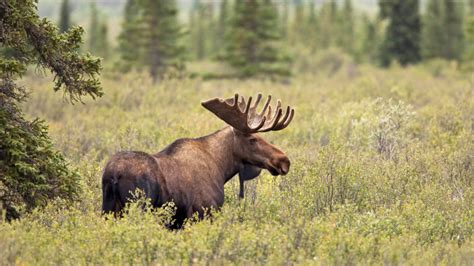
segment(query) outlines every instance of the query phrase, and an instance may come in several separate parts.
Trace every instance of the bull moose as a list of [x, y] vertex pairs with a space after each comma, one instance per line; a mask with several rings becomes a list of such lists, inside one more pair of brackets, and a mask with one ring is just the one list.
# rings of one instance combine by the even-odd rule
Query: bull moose
[[282, 151], [255, 133], [259, 132], [276, 131], [286, 128], [292, 120], [294, 115], [294, 110], [288, 106], [284, 114], [279, 100], [273, 112], [270, 104], [271, 96], [268, 97], [261, 112], [257, 112], [257, 108], [263, 95], [258, 94], [255, 104], [251, 107], [252, 97], [246, 102], [243, 96], [239, 101], [239, 95], [235, 93], [235, 97], [224, 99], [216, 98], [202, 102], [203, 106], [229, 125], [221, 130], [206, 136], [192, 139], [186, 138], [177, 140], [156, 154], [149, 154], [137, 151], [125, 151], [116, 153], [107, 163], [103, 173], [102, 180], [103, 202], [102, 209], [104, 213], [120, 214], [126, 203], [132, 198], [132, 192], [138, 189], [142, 190], [151, 201], [152, 207], [161, 207], [164, 203], [172, 201], [176, 207], [173, 227], [181, 227], [185, 219], [192, 217], [197, 211], [199, 219], [204, 216], [205, 210], [220, 208], [224, 202], [224, 184], [239, 172], [241, 187], [240, 196], [243, 197], [243, 181], [255, 178], [259, 175], [262, 169], [266, 169], [274, 176], [287, 174], [290, 167], [290, 160]]

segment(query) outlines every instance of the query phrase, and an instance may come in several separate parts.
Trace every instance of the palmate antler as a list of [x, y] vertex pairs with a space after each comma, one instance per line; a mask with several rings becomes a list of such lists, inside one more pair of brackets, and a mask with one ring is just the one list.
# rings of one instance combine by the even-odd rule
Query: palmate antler
[[269, 95], [265, 104], [261, 112], [257, 114], [257, 108], [262, 98], [262, 94], [258, 94], [255, 104], [251, 108], [252, 97], [249, 97], [247, 104], [243, 96], [240, 101], [237, 92], [233, 98], [225, 99], [216, 98], [203, 102], [202, 105], [221, 119], [234, 128], [245, 133], [251, 133], [282, 130], [287, 127], [293, 118], [294, 114], [294, 109], [288, 106], [284, 115], [283, 114], [280, 100], [277, 101], [277, 105], [274, 112], [272, 112], [272, 107], [270, 106], [271, 96]]

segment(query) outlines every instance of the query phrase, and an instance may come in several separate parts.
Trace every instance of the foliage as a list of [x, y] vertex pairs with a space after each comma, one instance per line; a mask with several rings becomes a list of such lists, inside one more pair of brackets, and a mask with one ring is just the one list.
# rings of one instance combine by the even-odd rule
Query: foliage
[[[151, 0], [128, 0], [125, 12], [125, 18], [131, 18], [123, 22], [125, 25], [121, 34], [121, 46], [122, 58], [126, 59], [131, 58], [130, 62], [126, 61], [124, 70], [129, 70], [131, 64], [136, 63], [135, 67], [140, 66], [146, 67], [154, 81], [163, 77], [170, 68], [180, 70], [184, 67], [183, 63], [184, 57], [184, 47], [180, 42], [182, 35], [181, 28], [178, 22], [176, 2], [173, 0], [161, 0], [157, 1]], [[137, 53], [128, 50], [138, 49]], [[129, 40], [134, 37], [136, 40]]]
[[68, 169], [68, 164], [59, 152], [53, 149], [52, 143], [47, 134], [47, 128], [43, 121], [36, 119], [32, 121], [26, 120], [18, 105], [25, 100], [27, 93], [26, 89], [15, 84], [15, 80], [26, 72], [27, 64], [38, 64], [40, 68], [49, 69], [55, 76], [55, 91], [63, 88], [70, 101], [80, 101], [82, 95], [89, 95], [93, 98], [103, 95], [97, 76], [100, 66], [100, 61], [88, 55], [84, 56], [77, 52], [81, 40], [82, 28], [76, 27], [62, 34], [58, 34], [57, 29], [52, 23], [45, 19], [40, 19], [36, 13], [36, 1], [0, 1], [0, 42], [2, 46], [10, 49], [11, 53], [4, 53], [0, 59], [0, 139], [0, 209], [4, 211], [7, 219], [18, 218], [23, 211], [28, 211], [37, 206], [45, 205], [48, 200], [58, 197], [71, 199], [78, 195], [78, 174]]
[[418, 62], [421, 58], [420, 51], [420, 38], [421, 24], [419, 10], [419, 0], [393, 0], [389, 1], [379, 0], [380, 12], [380, 16], [385, 19], [388, 19], [389, 23], [386, 30], [385, 39], [382, 45], [382, 50], [380, 59], [381, 65], [388, 66], [392, 60], [396, 60], [400, 64], [405, 65]]
[[[362, 65], [356, 66], [358, 74], [351, 74], [351, 62], [342, 57], [339, 68], [325, 71], [313, 66], [318, 72], [298, 72], [289, 85], [265, 80], [224, 80], [202, 81], [198, 79], [166, 80], [154, 85], [146, 74], [130, 73], [102, 81], [108, 96], [82, 106], [64, 106], [57, 100], [61, 97], [48, 89], [47, 81], [26, 77], [25, 83], [38, 89], [24, 108], [30, 114], [40, 115], [49, 121], [51, 133], [58, 148], [67, 155], [81, 173], [82, 197], [73, 205], [58, 200], [13, 223], [0, 223], [0, 264], [207, 264], [302, 264], [306, 265], [349, 264], [425, 264], [470, 265], [473, 261], [473, 207], [474, 141], [472, 132], [473, 102], [473, 77], [453, 70], [443, 70], [441, 76], [434, 76], [422, 66], [398, 67], [382, 70]], [[100, 215], [101, 193], [101, 173], [109, 157], [118, 150], [142, 150], [153, 154], [177, 138], [203, 136], [225, 125], [201, 107], [200, 101], [211, 97], [232, 95], [237, 91], [244, 95], [269, 94], [296, 108], [295, 120], [285, 131], [261, 134], [264, 138], [274, 143], [287, 153], [293, 164], [287, 176], [273, 177], [265, 171], [260, 177], [246, 183], [246, 199], [238, 200], [238, 180], [232, 179], [225, 187], [226, 200], [222, 210], [211, 219], [188, 224], [184, 230], [172, 233], [162, 226], [167, 217], [168, 209], [154, 213], [141, 211], [142, 201], [132, 206], [123, 220], [105, 219]], [[311, 59], [322, 65], [341, 53]]]
[[70, 27], [71, 26], [70, 17], [71, 10], [70, 9], [69, 0], [63, 0], [61, 5], [60, 14], [59, 29], [60, 33], [63, 33], [67, 31]]
[[474, 65], [474, 14], [467, 19], [466, 26], [466, 37], [467, 43], [464, 56], [465, 62], [470, 63]]
[[124, 10], [123, 20], [121, 26], [121, 31], [118, 37], [118, 48], [120, 55], [120, 64], [119, 68], [124, 72], [128, 72], [133, 68], [139, 67], [141, 58], [144, 56], [144, 49], [142, 43], [142, 39], [141, 35], [144, 29], [140, 21], [141, 11], [139, 3], [139, 0], [127, 0]]
[[234, 11], [227, 37], [226, 53], [223, 58], [228, 63], [237, 69], [239, 76], [245, 78], [259, 75], [269, 77], [287, 76], [291, 74], [288, 65], [289, 58], [282, 54], [281, 48], [278, 42], [281, 38], [278, 27], [278, 16], [275, 4], [268, 0], [250, 0], [246, 1], [237, 1], [234, 6]]
[[444, 46], [445, 46], [443, 55], [445, 59], [456, 60], [460, 60], [462, 56], [463, 52], [464, 41], [463, 28], [463, 15], [464, 11], [463, 8], [464, 2], [456, 1], [444, 0], [444, 12], [445, 10], [443, 25], [444, 25], [443, 32], [445, 37]]
[[89, 51], [103, 58], [107, 58], [109, 53], [108, 32], [107, 19], [99, 20], [99, 13], [95, 2], [93, 2], [90, 7], [91, 17], [89, 28]]

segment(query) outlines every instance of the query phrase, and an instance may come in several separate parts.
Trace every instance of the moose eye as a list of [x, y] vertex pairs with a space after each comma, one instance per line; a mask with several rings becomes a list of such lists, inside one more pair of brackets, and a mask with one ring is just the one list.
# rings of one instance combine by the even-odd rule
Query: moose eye
[[257, 139], [255, 138], [250, 138], [249, 141], [251, 144], [255, 144], [257, 141]]

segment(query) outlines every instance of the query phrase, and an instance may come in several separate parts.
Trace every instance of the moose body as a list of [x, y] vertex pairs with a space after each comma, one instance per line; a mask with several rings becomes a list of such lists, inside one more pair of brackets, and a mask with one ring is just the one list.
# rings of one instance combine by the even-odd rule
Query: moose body
[[[273, 175], [284, 175], [288, 173], [290, 165], [290, 161], [284, 153], [255, 134], [258, 129], [249, 127], [247, 121], [244, 126], [241, 121], [229, 121], [228, 114], [218, 113], [223, 108], [227, 108], [225, 112], [237, 112], [237, 116], [244, 114], [247, 118], [249, 110], [244, 100], [238, 104], [237, 94], [232, 105], [229, 101], [213, 100], [211, 106], [203, 105], [232, 126], [225, 128], [207, 136], [194, 139], [181, 139], [177, 140], [158, 153], [153, 155], [142, 152], [136, 152], [130, 151], [117, 153], [110, 159], [105, 168], [102, 179], [103, 201], [103, 213], [113, 212], [118, 214], [132, 197], [132, 193], [137, 189], [141, 189], [150, 200], [154, 207], [159, 207], [168, 202], [174, 202], [176, 210], [174, 227], [180, 227], [186, 218], [190, 218], [196, 211], [201, 219], [204, 215], [206, 210], [220, 208], [224, 202], [224, 184], [238, 173], [242, 181], [252, 179], [259, 175], [262, 168], [267, 170]], [[281, 110], [278, 106], [276, 113], [271, 120], [269, 115], [260, 117], [253, 115], [261, 120], [257, 126], [269, 130], [280, 127], [285, 128], [293, 116], [293, 109], [281, 120]], [[255, 109], [261, 97], [260, 94], [253, 109]], [[271, 125], [265, 124], [266, 119], [270, 119]], [[270, 98], [264, 108], [264, 114]], [[248, 104], [250, 106], [251, 97]]]

